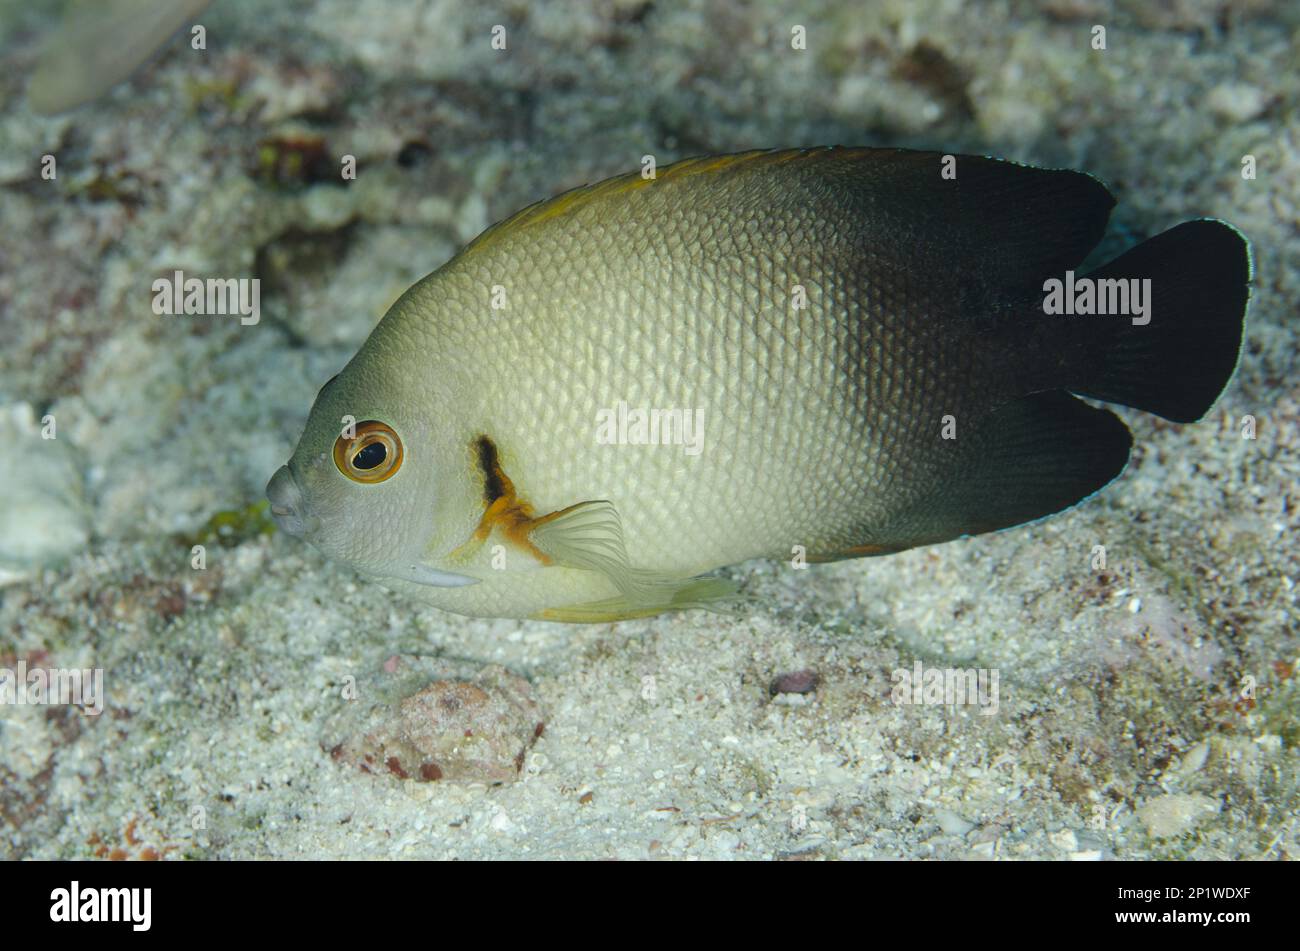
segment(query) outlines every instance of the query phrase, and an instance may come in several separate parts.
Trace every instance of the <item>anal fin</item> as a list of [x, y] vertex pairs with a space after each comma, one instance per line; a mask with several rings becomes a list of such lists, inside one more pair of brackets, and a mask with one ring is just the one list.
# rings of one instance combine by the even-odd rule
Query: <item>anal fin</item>
[[931, 489], [888, 523], [868, 545], [855, 546], [853, 551], [872, 555], [872, 548], [900, 550], [1008, 528], [1054, 514], [1085, 500], [1119, 475], [1126, 465], [1132, 439], [1127, 427], [1111, 412], [1095, 408], [1061, 391], [1034, 394], [1001, 407], [980, 423], [976, 431], [943, 444], [953, 457]]
[[668, 602], [655, 605], [634, 602], [622, 595], [602, 600], [546, 609], [533, 616], [537, 619], [573, 623], [604, 623], [653, 616], [664, 612], [700, 609], [722, 614], [733, 614], [740, 600], [737, 585], [728, 579], [715, 577], [702, 577], [687, 580], [676, 588]]

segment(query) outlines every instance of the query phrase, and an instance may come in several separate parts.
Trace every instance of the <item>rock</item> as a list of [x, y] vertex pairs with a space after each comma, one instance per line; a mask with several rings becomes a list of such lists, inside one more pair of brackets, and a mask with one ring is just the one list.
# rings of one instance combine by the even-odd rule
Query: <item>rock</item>
[[1049, 834], [1049, 841], [1055, 846], [1063, 851], [1072, 853], [1078, 850], [1078, 841], [1074, 832], [1069, 829], [1063, 829], [1056, 832]]
[[1186, 778], [1200, 771], [1206, 762], [1210, 751], [1210, 745], [1208, 740], [1202, 739], [1191, 747], [1182, 758], [1178, 767], [1178, 773]]
[[89, 539], [89, 521], [79, 461], [66, 437], [59, 437], [56, 419], [53, 439], [42, 438], [42, 427], [29, 404], [19, 403], [0, 408], [0, 442], [6, 449], [0, 456], [0, 485], [6, 486], [6, 496], [0, 510], [0, 581], [15, 581], [29, 576], [33, 569], [56, 563], [84, 549]]
[[933, 814], [934, 819], [944, 833], [956, 836], [964, 836], [975, 826], [953, 811], [941, 808], [936, 810]]
[[364, 713], [362, 727], [330, 747], [331, 757], [367, 773], [391, 775], [399, 779], [422, 782], [445, 781], [500, 783], [518, 779], [527, 751], [543, 731], [543, 715], [527, 681], [498, 666], [488, 666], [467, 677], [433, 680], [392, 702], [377, 702]]
[[1202, 818], [1218, 812], [1220, 807], [1218, 802], [1204, 795], [1180, 794], [1168, 794], [1149, 801], [1138, 810], [1138, 816], [1152, 837], [1163, 838], [1175, 836], [1187, 831]]

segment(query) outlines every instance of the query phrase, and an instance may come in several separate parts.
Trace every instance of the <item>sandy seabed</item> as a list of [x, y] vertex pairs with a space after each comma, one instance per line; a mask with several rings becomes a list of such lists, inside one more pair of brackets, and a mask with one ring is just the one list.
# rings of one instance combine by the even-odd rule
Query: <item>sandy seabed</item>
[[[51, 118], [33, 116], [23, 97], [52, 13], [0, 0], [0, 490], [0, 666], [102, 668], [107, 695], [99, 717], [63, 706], [0, 705], [0, 857], [1283, 858], [1297, 855], [1297, 523], [1300, 431], [1296, 301], [1300, 298], [1300, 13], [1288, 2], [1142, 2], [618, 3], [409, 4], [395, 0], [217, 1], [204, 15], [206, 51], [181, 39], [95, 104]], [[292, 448], [319, 385], [341, 367], [396, 296], [492, 222], [529, 202], [657, 157], [834, 143], [940, 148], [1091, 171], [1120, 199], [1102, 256], [1194, 216], [1225, 217], [1252, 239], [1257, 275], [1240, 369], [1214, 412], [1194, 426], [1120, 410], [1137, 443], [1128, 471], [1095, 500], [1043, 523], [894, 556], [798, 570], [757, 562], [729, 570], [755, 601], [740, 617], [691, 613], [596, 627], [466, 619], [415, 606], [272, 530], [249, 508]], [[477, 716], [494, 731], [486, 757], [440, 777], [388, 763], [391, 703], [442, 676], [489, 686]], [[149, 284], [172, 271], [262, 278], [261, 320], [155, 316]], [[894, 703], [892, 674], [917, 664], [997, 671], [998, 708]], [[338, 181], [341, 154], [358, 157], [357, 181]], [[508, 50], [491, 49], [493, 25], [507, 25]], [[792, 26], [806, 27], [807, 50], [790, 49]], [[40, 177], [44, 154], [57, 156], [57, 179]], [[1107, 49], [1091, 48], [1095, 24], [1107, 26]], [[206, 567], [192, 568], [193, 544], [206, 544]]]

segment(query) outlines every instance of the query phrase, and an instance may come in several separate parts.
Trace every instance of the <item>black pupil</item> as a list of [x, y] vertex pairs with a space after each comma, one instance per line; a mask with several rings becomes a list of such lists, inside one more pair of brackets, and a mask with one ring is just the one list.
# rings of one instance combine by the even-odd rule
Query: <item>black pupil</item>
[[370, 470], [380, 465], [385, 461], [387, 453], [386, 447], [382, 442], [376, 441], [367, 445], [357, 452], [353, 459], [353, 466], [360, 470]]

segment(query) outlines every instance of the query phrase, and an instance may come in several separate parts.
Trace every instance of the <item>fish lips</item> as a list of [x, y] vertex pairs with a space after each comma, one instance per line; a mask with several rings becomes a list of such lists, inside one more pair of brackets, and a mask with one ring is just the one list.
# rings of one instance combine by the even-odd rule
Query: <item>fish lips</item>
[[297, 538], [304, 538], [319, 527], [319, 519], [311, 513], [301, 489], [288, 466], [282, 466], [272, 477], [266, 486], [266, 494], [270, 504], [271, 516], [278, 527], [287, 534]]
[[[268, 482], [266, 492], [273, 520], [282, 531], [302, 540], [320, 528], [320, 519], [311, 513], [304, 496], [288, 465], [281, 467]], [[420, 563], [408, 563], [381, 574], [385, 576], [429, 587], [458, 587], [478, 584], [479, 578], [442, 571]]]

